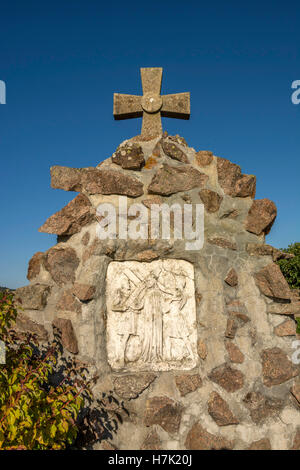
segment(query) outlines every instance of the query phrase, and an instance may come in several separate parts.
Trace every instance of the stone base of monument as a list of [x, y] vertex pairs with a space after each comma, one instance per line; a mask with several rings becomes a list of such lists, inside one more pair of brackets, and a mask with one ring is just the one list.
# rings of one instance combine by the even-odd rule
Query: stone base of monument
[[[112, 156], [94, 168], [76, 169], [56, 166], [51, 169], [52, 187], [80, 193], [65, 207], [47, 220], [39, 231], [58, 235], [58, 243], [44, 253], [36, 253], [30, 261], [28, 272], [29, 285], [16, 290], [24, 311], [17, 322], [20, 329], [34, 331], [44, 342], [53, 335], [53, 326], [61, 330], [64, 349], [98, 372], [99, 378], [94, 390], [96, 397], [111, 390], [128, 411], [109, 444], [98, 443], [94, 448], [148, 449], [300, 449], [300, 393], [299, 372], [293, 344], [297, 340], [295, 316], [300, 316], [300, 300], [290, 290], [275, 261], [286, 255], [265, 243], [265, 236], [270, 230], [276, 216], [276, 205], [268, 199], [255, 200], [255, 176], [242, 174], [239, 166], [208, 151], [196, 151], [188, 146], [183, 138], [165, 135], [153, 139], [137, 137], [123, 142]], [[104, 228], [103, 217], [95, 212], [99, 204], [109, 204], [120, 210], [120, 195], [125, 198], [128, 209], [128, 224], [137, 222], [132, 206], [140, 202], [149, 216], [153, 203], [158, 211], [162, 204], [176, 204], [184, 211], [184, 205], [204, 204], [204, 242], [201, 248], [187, 250], [185, 237], [176, 238], [171, 224], [171, 238], [154, 237], [148, 224], [148, 236], [142, 239], [120, 238], [117, 219], [116, 232], [110, 239], [99, 239], [99, 223]]]

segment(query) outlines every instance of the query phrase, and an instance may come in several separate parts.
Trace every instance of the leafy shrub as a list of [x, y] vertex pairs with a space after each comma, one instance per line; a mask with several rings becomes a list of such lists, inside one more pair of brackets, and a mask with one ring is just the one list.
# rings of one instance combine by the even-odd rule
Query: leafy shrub
[[296, 319], [297, 326], [296, 330], [297, 334], [300, 334], [300, 317], [299, 317], [297, 318]]
[[277, 262], [290, 287], [293, 289], [300, 289], [300, 242], [296, 242], [290, 245], [285, 249], [280, 250], [282, 251], [294, 255], [294, 257], [289, 259], [282, 259]]
[[53, 375], [60, 359], [60, 366], [64, 360], [61, 355], [61, 349], [59, 338], [55, 338], [53, 342], [42, 349], [38, 347], [34, 336], [26, 334], [20, 336], [11, 328], [16, 319], [18, 313], [13, 301], [13, 294], [6, 292], [0, 294], [0, 339], [6, 343], [6, 364], [0, 366], [0, 449], [63, 449], [75, 441], [78, 431], [78, 416], [83, 407], [85, 395], [89, 393], [82, 366], [78, 365], [75, 361], [69, 361], [64, 368], [60, 367], [61, 378], [58, 382], [53, 381]]

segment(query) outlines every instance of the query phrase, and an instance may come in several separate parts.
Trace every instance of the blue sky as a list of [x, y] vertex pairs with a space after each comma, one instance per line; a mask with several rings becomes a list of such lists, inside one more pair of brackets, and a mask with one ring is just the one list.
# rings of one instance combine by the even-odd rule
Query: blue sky
[[164, 68], [162, 93], [191, 91], [191, 121], [163, 119], [163, 127], [171, 134], [180, 133], [195, 150], [206, 149], [241, 165], [243, 172], [257, 175], [257, 198], [271, 198], [278, 206], [278, 218], [266, 241], [279, 248], [300, 240], [299, 200], [300, 196], [300, 105], [296, 106], [291, 103], [291, 83], [300, 78], [300, 6], [298, 1], [251, 1], [246, 2], [217, 0], [213, 2], [166, 0], [105, 2], [93, 0], [27, 1], [1, 1], [0, 56], [0, 79], [7, 83], [7, 105], [0, 105], [1, 206], [0, 255], [0, 285], [13, 288], [26, 284], [27, 264], [34, 252], [45, 250], [57, 242], [55, 236], [38, 233], [38, 228], [50, 216], [73, 198], [76, 194], [50, 188], [49, 167], [55, 164], [77, 167], [93, 166], [111, 155], [121, 141], [140, 133], [141, 119], [114, 122], [112, 114], [113, 92], [141, 94], [139, 67], [160, 66]]

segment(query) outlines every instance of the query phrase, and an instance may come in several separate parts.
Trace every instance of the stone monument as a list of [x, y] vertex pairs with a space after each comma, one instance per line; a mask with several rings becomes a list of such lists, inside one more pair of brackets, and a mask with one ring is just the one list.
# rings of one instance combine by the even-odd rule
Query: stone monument
[[[70, 203], [46, 221], [39, 231], [57, 235], [57, 244], [44, 253], [38, 252], [30, 260], [28, 270], [29, 285], [18, 289], [16, 295], [24, 310], [18, 321], [18, 328], [35, 332], [41, 341], [48, 341], [54, 326], [61, 331], [64, 349], [100, 373], [94, 394], [112, 390], [126, 405], [128, 413], [108, 446], [117, 449], [300, 449], [300, 389], [295, 316], [300, 316], [300, 299], [289, 287], [275, 261], [287, 255], [264, 242], [277, 215], [276, 205], [268, 199], [255, 199], [256, 177], [242, 173], [238, 165], [209, 151], [191, 149], [183, 138], [162, 133], [161, 116], [188, 119], [190, 114], [189, 93], [160, 96], [162, 68], [141, 69], [143, 96], [114, 94], [114, 119], [143, 117], [142, 134], [122, 142], [113, 154], [96, 167], [74, 168], [55, 166], [51, 168], [51, 187], [79, 193]], [[198, 222], [194, 219], [189, 232], [178, 234], [178, 221], [185, 220], [185, 208], [202, 206], [204, 220], [203, 239], [197, 249], [187, 249], [187, 238]], [[152, 229], [154, 215], [159, 216], [168, 206], [169, 238], [158, 235]], [[98, 207], [115, 209], [116, 217], [108, 218]], [[106, 229], [111, 236], [102, 236]]]

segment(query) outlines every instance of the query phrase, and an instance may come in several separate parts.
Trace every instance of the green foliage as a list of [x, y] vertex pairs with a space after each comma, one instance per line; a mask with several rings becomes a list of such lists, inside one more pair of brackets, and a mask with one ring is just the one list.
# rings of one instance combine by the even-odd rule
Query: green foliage
[[285, 249], [280, 250], [282, 251], [294, 255], [294, 257], [290, 259], [282, 259], [277, 262], [290, 287], [293, 289], [300, 289], [300, 242], [295, 243], [291, 244]]
[[17, 315], [17, 310], [14, 305], [13, 300], [13, 294], [6, 292], [0, 292], [0, 340], [4, 341], [9, 339], [8, 331], [15, 322]]
[[297, 325], [297, 329], [296, 330], [297, 334], [300, 334], [300, 317], [298, 318], [296, 318]]
[[[84, 403], [84, 394], [87, 390], [81, 368], [75, 366], [74, 362], [68, 365], [64, 372], [62, 380], [57, 384], [51, 384], [51, 378], [60, 355], [59, 350], [59, 343], [56, 339], [43, 350], [37, 347], [32, 336], [24, 335], [20, 339], [11, 328], [17, 316], [17, 311], [14, 305], [12, 294], [5, 293], [0, 295], [0, 339], [6, 343], [6, 365], [0, 365], [0, 449], [63, 449], [75, 441], [78, 431], [77, 420]], [[81, 379], [74, 380], [74, 374]]]

